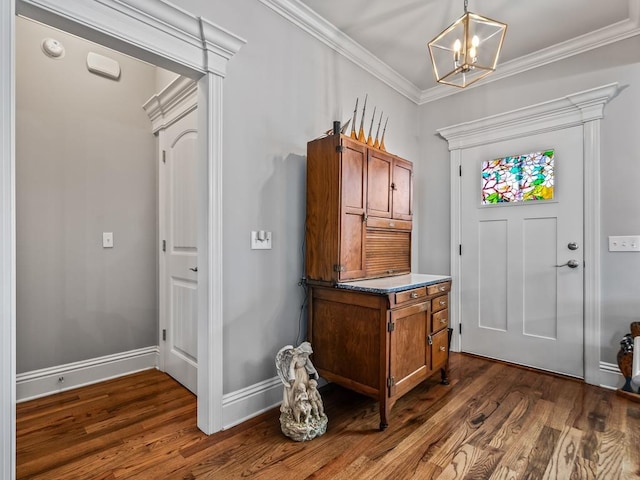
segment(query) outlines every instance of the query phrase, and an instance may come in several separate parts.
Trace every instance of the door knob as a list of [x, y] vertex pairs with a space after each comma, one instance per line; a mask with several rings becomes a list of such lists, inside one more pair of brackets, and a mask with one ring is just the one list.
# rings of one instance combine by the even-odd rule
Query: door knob
[[577, 243], [575, 242], [569, 242], [567, 246], [568, 249], [573, 251], [578, 249], [579, 248]]
[[579, 262], [576, 260], [572, 260], [574, 259], [570, 260], [566, 263], [561, 265], [555, 265], [555, 267], [562, 267], [567, 266], [571, 268], [576, 268], [579, 266]]

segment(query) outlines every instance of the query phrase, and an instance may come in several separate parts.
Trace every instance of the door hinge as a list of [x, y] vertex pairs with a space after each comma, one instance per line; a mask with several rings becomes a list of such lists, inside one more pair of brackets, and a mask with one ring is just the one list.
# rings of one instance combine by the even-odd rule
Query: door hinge
[[462, 174], [462, 168], [460, 164], [459, 169], [459, 175], [461, 178]]
[[389, 332], [393, 332], [395, 329], [395, 322], [391, 321], [389, 321], [387, 325], [387, 331]]
[[164, 149], [162, 152], [162, 162], [165, 163], [166, 163], [166, 152]]
[[166, 341], [166, 329], [163, 329], [162, 332], [162, 340], [165, 341]]
[[166, 252], [166, 240], [162, 240], [162, 251], [165, 252]]
[[462, 253], [462, 246], [463, 245], [459, 244], [459, 254], [461, 257]]
[[392, 377], [388, 377], [387, 382], [387, 387], [390, 388], [394, 386], [395, 384], [395, 378], [391, 376]]
[[459, 334], [463, 333], [462, 332], [462, 325], [463, 324], [459, 323]]
[[432, 336], [430, 335], [427, 337], [428, 345], [433, 345], [433, 343]]
[[333, 266], [334, 273], [335, 272], [343, 272], [345, 271], [345, 267], [343, 265], [337, 264]]
[[339, 153], [343, 153], [345, 149], [345, 147], [341, 145], [337, 145], [336, 148], [336, 152]]

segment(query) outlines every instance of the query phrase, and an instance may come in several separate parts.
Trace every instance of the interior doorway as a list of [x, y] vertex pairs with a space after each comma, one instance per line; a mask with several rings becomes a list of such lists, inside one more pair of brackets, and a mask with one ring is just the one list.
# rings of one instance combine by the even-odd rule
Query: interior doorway
[[0, 367], [1, 388], [0, 393], [1, 414], [0, 456], [4, 478], [12, 478], [15, 470], [15, 213], [13, 172], [15, 168], [14, 110], [14, 79], [15, 13], [20, 14], [49, 25], [67, 30], [163, 67], [172, 69], [198, 80], [198, 124], [200, 133], [198, 155], [198, 203], [199, 289], [203, 294], [198, 296], [198, 427], [208, 434], [221, 430], [224, 424], [222, 416], [222, 296], [222, 196], [215, 192], [222, 183], [222, 89], [227, 63], [246, 41], [203, 18], [161, 2], [136, 5], [136, 15], [131, 15], [131, 7], [123, 2], [108, 0], [97, 2], [75, 2], [71, 9], [68, 0], [41, 0], [36, 3], [28, 0], [0, 2], [0, 105], [0, 231], [0, 264], [2, 268], [2, 282], [0, 286], [1, 329], [0, 344], [3, 361]]
[[[157, 278], [157, 173], [155, 140], [142, 105], [156, 91], [156, 84], [163, 80], [156, 67], [41, 23], [19, 17], [16, 21], [16, 84], [16, 226], [17, 314], [16, 343], [17, 371], [21, 380], [25, 375], [35, 377], [49, 369], [61, 369], [57, 383], [42, 376], [42, 393], [24, 389], [22, 379], [18, 387], [18, 400], [70, 388], [113, 375], [111, 356], [119, 353], [124, 363], [129, 363], [126, 354], [158, 345]], [[114, 76], [98, 75], [86, 66], [93, 56], [112, 63]], [[80, 368], [88, 369], [91, 363], [95, 376], [77, 374]], [[47, 41], [56, 46], [59, 57], [49, 53]]]

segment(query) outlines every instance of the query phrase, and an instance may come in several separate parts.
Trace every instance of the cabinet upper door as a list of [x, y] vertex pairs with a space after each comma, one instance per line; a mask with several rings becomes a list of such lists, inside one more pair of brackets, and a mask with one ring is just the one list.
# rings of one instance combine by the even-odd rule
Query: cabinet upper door
[[381, 151], [371, 149], [368, 153], [368, 170], [367, 179], [368, 187], [367, 210], [367, 215], [372, 216], [386, 218], [391, 218], [392, 214], [392, 201], [391, 188], [393, 169], [393, 157]]
[[365, 214], [367, 194], [367, 165], [366, 148], [358, 143], [343, 139], [343, 147], [340, 162], [341, 191], [340, 226], [340, 243], [338, 277], [340, 281], [364, 277], [366, 270], [365, 243], [366, 239], [366, 231]]
[[412, 199], [413, 195], [412, 186], [412, 163], [398, 158], [395, 158], [393, 163], [391, 188], [392, 196], [392, 218], [404, 220], [412, 220]]

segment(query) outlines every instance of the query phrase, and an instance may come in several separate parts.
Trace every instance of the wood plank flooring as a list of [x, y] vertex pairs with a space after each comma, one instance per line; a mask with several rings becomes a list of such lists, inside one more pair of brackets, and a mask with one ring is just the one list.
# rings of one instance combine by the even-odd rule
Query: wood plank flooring
[[610, 391], [576, 381], [466, 355], [451, 354], [451, 386], [440, 385], [436, 375], [399, 400], [392, 410], [388, 429], [380, 433], [377, 402], [331, 384], [322, 392], [329, 423], [327, 434], [309, 442], [297, 443], [281, 435], [277, 408], [226, 431], [207, 437], [196, 428], [196, 397], [159, 371], [149, 371], [17, 405], [17, 478], [66, 480], [165, 479], [440, 479], [506, 480], [525, 479], [590, 479], [623, 480], [640, 478], [640, 405]]

